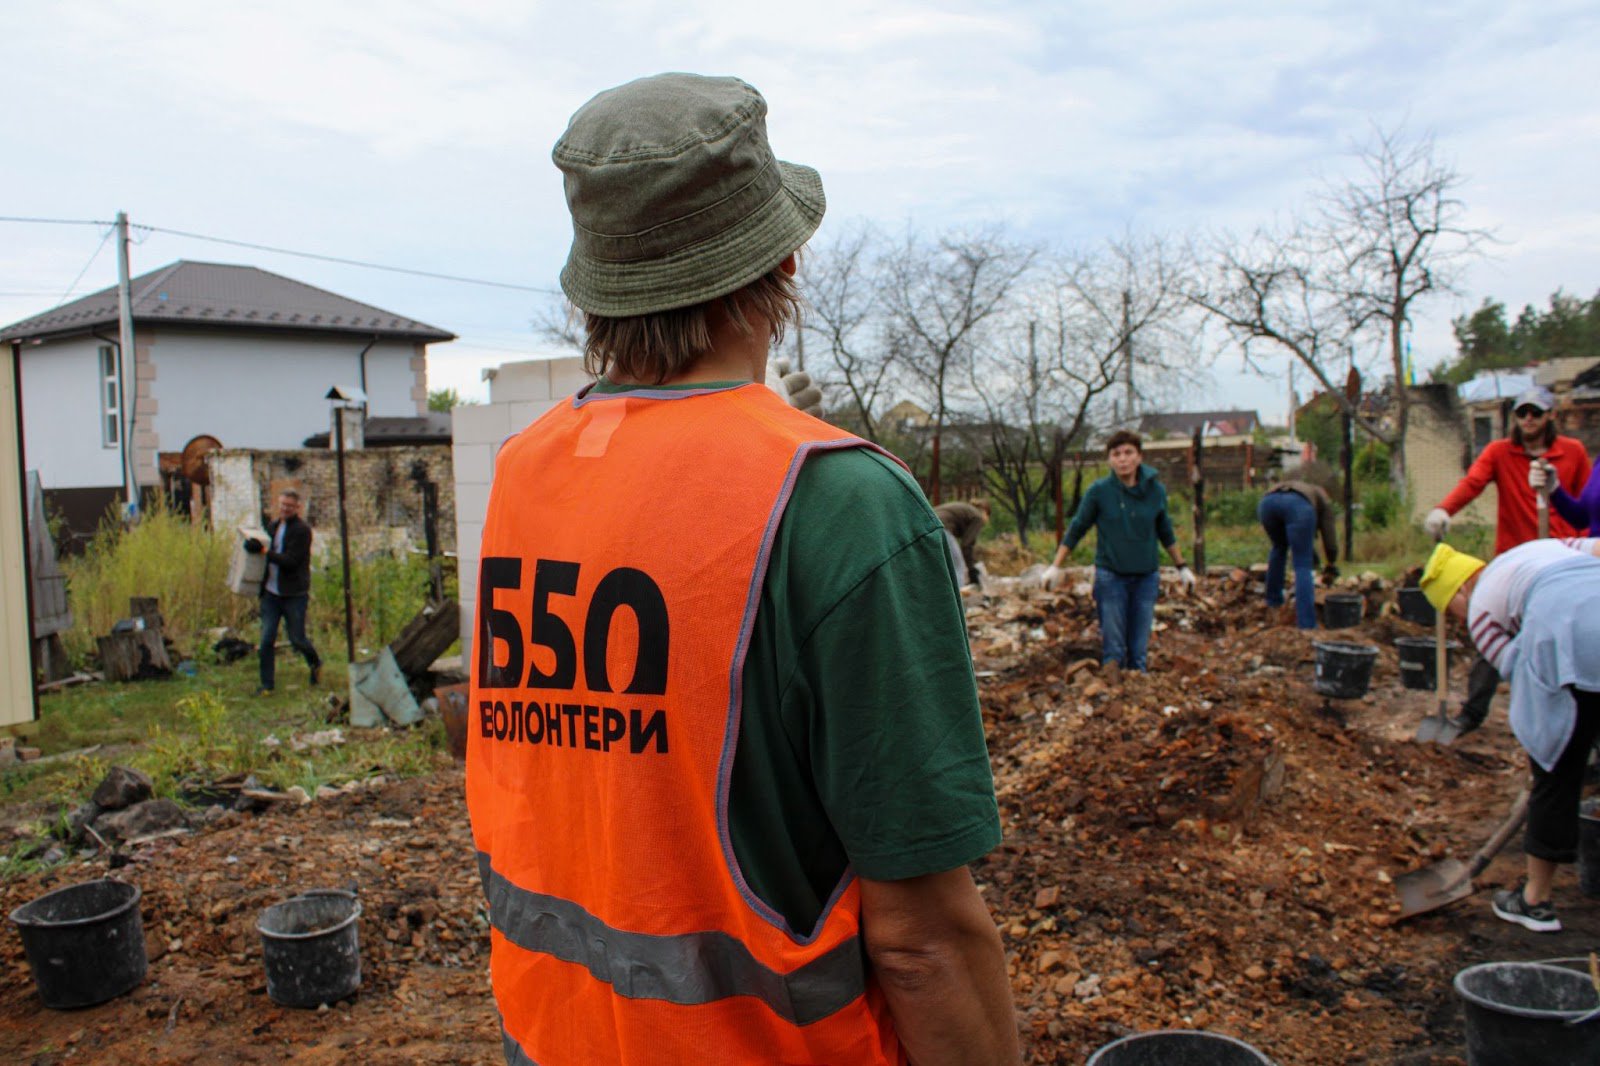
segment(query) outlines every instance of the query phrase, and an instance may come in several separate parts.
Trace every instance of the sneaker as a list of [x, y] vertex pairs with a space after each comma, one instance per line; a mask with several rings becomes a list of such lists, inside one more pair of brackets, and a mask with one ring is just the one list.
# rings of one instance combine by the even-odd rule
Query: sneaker
[[1523, 895], [1523, 885], [1516, 888], [1497, 891], [1493, 898], [1493, 911], [1498, 917], [1536, 932], [1560, 932], [1562, 926], [1554, 908], [1548, 901], [1540, 904], [1528, 904]]
[[318, 685], [319, 681], [322, 664], [319, 662], [310, 667], [309, 680], [309, 684], [314, 687]]
[[263, 686], [256, 689], [253, 694], [256, 697], [268, 697], [274, 694], [274, 689], [271, 687], [267, 687]]

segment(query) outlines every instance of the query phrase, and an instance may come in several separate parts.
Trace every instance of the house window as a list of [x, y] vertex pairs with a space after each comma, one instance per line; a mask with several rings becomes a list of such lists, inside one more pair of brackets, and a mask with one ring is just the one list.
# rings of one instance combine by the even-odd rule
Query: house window
[[121, 435], [120, 388], [120, 370], [113, 346], [106, 345], [99, 348], [101, 426], [103, 448], [119, 447]]
[[1491, 416], [1476, 416], [1473, 420], [1473, 448], [1474, 454], [1481, 452], [1493, 438], [1493, 425]]

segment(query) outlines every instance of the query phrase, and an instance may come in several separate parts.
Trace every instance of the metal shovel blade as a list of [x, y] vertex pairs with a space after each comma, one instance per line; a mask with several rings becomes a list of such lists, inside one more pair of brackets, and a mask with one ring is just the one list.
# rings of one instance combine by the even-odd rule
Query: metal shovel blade
[[1414, 740], [1423, 743], [1435, 743], [1447, 746], [1459, 738], [1462, 733], [1461, 725], [1447, 715], [1445, 708], [1442, 704], [1435, 714], [1426, 716], [1420, 721], [1414, 734]]
[[1467, 865], [1456, 859], [1446, 859], [1420, 870], [1400, 875], [1394, 883], [1402, 904], [1401, 917], [1407, 917], [1434, 910], [1471, 895], [1474, 890]]

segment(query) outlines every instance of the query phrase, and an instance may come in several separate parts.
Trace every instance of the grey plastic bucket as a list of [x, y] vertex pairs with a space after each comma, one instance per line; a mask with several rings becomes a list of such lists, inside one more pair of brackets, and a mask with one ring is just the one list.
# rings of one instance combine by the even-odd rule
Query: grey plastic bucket
[[1314, 689], [1321, 695], [1342, 699], [1356, 699], [1365, 695], [1369, 687], [1373, 666], [1379, 653], [1376, 646], [1336, 641], [1314, 641], [1315, 663]]
[[[1398, 664], [1403, 687], [1415, 690], [1432, 691], [1436, 689], [1437, 670], [1436, 641], [1431, 637], [1400, 637], [1395, 640], [1398, 656]], [[1446, 640], [1447, 655], [1457, 651], [1462, 647], [1457, 641]]]
[[1494, 962], [1473, 966], [1456, 973], [1453, 984], [1463, 1003], [1468, 1066], [1531, 1066], [1535, 1064], [1600, 1063], [1600, 1018], [1577, 1025], [1567, 1024], [1600, 1007], [1600, 999], [1588, 974], [1545, 962]]
[[358, 926], [362, 906], [352, 893], [335, 890], [315, 890], [268, 907], [261, 915], [256, 926], [262, 938], [268, 997], [286, 1007], [314, 1008], [324, 1003], [333, 1003], [355, 993], [360, 983], [360, 962]]
[[1221, 1034], [1191, 1030], [1165, 1030], [1132, 1035], [1103, 1046], [1090, 1057], [1087, 1066], [1275, 1066], [1272, 1061], [1249, 1044]]
[[124, 994], [143, 981], [148, 967], [139, 901], [142, 893], [137, 886], [110, 879], [99, 879], [65, 887], [39, 897], [13, 910], [9, 918], [19, 930], [38, 991], [47, 1008], [69, 1009], [96, 1005]]
[[1337, 629], [1350, 628], [1359, 625], [1362, 619], [1365, 601], [1363, 595], [1352, 593], [1335, 593], [1325, 597], [1323, 605], [1323, 624], [1326, 629]]
[[1580, 808], [1579, 865], [1580, 888], [1585, 897], [1600, 898], [1600, 798], [1592, 798], [1583, 801]]

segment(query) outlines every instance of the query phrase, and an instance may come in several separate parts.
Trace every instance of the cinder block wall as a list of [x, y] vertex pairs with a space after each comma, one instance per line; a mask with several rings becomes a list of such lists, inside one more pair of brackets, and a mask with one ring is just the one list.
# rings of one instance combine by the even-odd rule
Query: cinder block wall
[[454, 493], [462, 630], [461, 634], [463, 663], [471, 664], [480, 545], [495, 457], [502, 444], [553, 406], [593, 380], [583, 371], [581, 357], [506, 364], [490, 372], [490, 398], [488, 403], [455, 407], [452, 412]]
[[[1413, 520], [1419, 523], [1457, 484], [1470, 463], [1470, 430], [1450, 386], [1426, 386], [1412, 389], [1405, 449], [1405, 466]], [[1456, 516], [1456, 522], [1493, 525], [1496, 519], [1497, 492], [1492, 483], [1476, 500]]]

